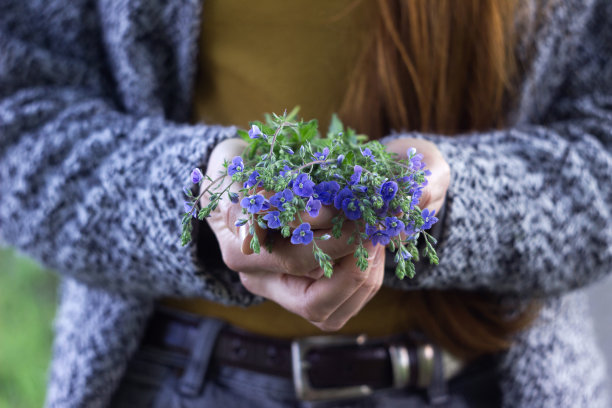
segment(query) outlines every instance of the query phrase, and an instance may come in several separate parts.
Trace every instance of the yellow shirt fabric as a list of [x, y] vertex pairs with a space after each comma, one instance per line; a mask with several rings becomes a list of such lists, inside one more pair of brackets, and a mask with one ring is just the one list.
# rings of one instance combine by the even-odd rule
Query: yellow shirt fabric
[[[338, 110], [347, 89], [351, 72], [372, 32], [377, 2], [366, 0], [293, 0], [289, 1], [265, 0], [250, 2], [235, 0], [208, 0], [204, 2], [203, 27], [200, 42], [199, 68], [194, 103], [194, 120], [248, 128], [248, 121], [263, 118], [264, 113], [288, 111], [299, 104], [300, 114], [304, 119], [318, 118], [320, 122], [320, 129], [325, 130], [332, 113]], [[271, 301], [246, 308], [236, 306], [228, 307], [201, 299], [167, 299], [161, 303], [180, 309], [225, 320], [239, 327], [256, 333], [285, 338], [324, 334], [320, 330], [302, 318], [287, 311]], [[410, 312], [405, 309], [406, 293], [384, 288], [339, 331], [344, 334], [367, 334], [371, 336], [384, 336], [411, 328]]]

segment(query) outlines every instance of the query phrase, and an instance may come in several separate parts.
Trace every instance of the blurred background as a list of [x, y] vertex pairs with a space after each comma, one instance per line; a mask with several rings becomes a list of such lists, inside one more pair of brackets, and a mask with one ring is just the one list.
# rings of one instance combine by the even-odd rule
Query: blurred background
[[[0, 248], [0, 407], [22, 408], [41, 407], [44, 400], [46, 372], [51, 353], [52, 329], [52, 322], [55, 311], [57, 278], [54, 274], [42, 269], [32, 261], [16, 255], [13, 250]], [[607, 280], [588, 289], [599, 341], [606, 354], [609, 374], [612, 366], [612, 294], [612, 278]], [[609, 379], [609, 389], [612, 390], [612, 381]]]

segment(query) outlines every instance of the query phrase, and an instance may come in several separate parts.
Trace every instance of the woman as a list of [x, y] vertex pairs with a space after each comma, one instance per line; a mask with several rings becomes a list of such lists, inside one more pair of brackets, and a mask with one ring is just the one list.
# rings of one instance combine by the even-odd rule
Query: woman
[[[506, 348], [500, 341], [524, 326], [539, 306], [539, 317], [499, 357], [500, 383], [504, 406], [604, 406], [603, 369], [588, 346], [594, 343], [577, 288], [594, 281], [610, 270], [610, 136], [610, 29], [611, 9], [605, 2], [551, 1], [537, 6], [525, 1], [506, 11], [491, 6], [457, 8], [446, 19], [470, 32], [470, 14], [493, 7], [482, 48], [463, 49], [479, 36], [479, 30], [466, 39], [454, 32], [440, 35], [424, 23], [421, 32], [404, 33], [405, 20], [435, 22], [434, 8], [407, 1], [395, 13], [383, 2], [377, 12], [382, 25], [363, 55], [364, 66], [374, 58], [381, 65], [370, 71], [358, 64], [340, 111], [350, 124], [376, 137], [401, 129], [421, 130], [417, 135], [436, 144], [421, 143], [431, 166], [448, 164], [452, 177], [447, 189], [443, 177], [432, 181], [429, 206], [445, 206], [439, 250], [441, 262], [437, 268], [422, 267], [411, 282], [386, 281], [386, 286], [422, 289], [485, 289], [491, 296], [424, 292], [404, 298], [417, 305], [437, 305], [419, 321], [412, 321], [440, 346], [470, 363], [473, 356]], [[0, 20], [2, 122], [0, 215], [2, 238], [65, 274], [47, 402], [49, 406], [107, 406], [144, 331], [155, 299], [186, 309], [167, 297], [203, 297], [216, 302], [245, 305], [255, 302], [254, 293], [271, 299], [326, 329], [339, 329], [368, 301], [390, 296], [374, 297], [383, 278], [382, 253], [375, 254], [366, 292], [358, 281], [343, 298], [356, 299], [343, 309], [336, 298], [331, 306], [318, 292], [309, 310], [277, 288], [278, 276], [254, 267], [239, 276], [205, 255], [201, 270], [177, 244], [181, 197], [174, 193], [193, 166], [205, 162], [213, 172], [217, 161], [240, 147], [221, 141], [234, 135], [233, 127], [182, 124], [190, 112], [200, 14], [197, 4], [51, 2], [35, 6], [22, 2], [5, 2]], [[182, 393], [201, 392], [201, 371], [195, 363], [181, 368]], [[452, 324], [454, 313], [464, 312], [459, 320], [487, 329], [485, 344], [470, 343], [471, 336]], [[477, 315], [501, 299], [520, 312], [515, 320], [498, 325], [500, 314]], [[439, 86], [441, 80], [474, 80], [487, 97], [470, 99], [469, 86]], [[424, 38], [446, 42], [445, 53], [416, 54]], [[420, 392], [381, 393], [384, 403], [422, 399]], [[208, 340], [220, 326], [195, 320]], [[507, 67], [509, 43], [518, 50], [516, 69]], [[508, 30], [516, 14], [518, 39], [513, 44]], [[388, 146], [404, 152], [407, 140], [401, 137]], [[222, 239], [222, 255], [239, 254], [237, 244], [228, 249]], [[518, 307], [513, 297], [541, 300]], [[334, 276], [351, 276], [341, 261]], [[267, 382], [254, 393], [279, 389]], [[428, 69], [445, 68], [427, 82]], [[442, 133], [472, 132], [460, 137], [442, 137]], [[162, 397], [197, 401], [176, 393]], [[456, 337], [466, 341], [453, 348]], [[332, 287], [334, 279], [318, 284]], [[221, 225], [210, 227], [219, 236]], [[199, 239], [206, 250], [210, 241]], [[148, 331], [145, 342], [156, 336]]]

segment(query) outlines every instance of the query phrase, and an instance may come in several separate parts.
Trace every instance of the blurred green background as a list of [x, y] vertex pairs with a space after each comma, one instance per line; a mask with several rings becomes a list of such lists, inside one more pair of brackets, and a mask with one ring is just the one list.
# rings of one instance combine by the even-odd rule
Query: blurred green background
[[10, 249], [0, 248], [0, 407], [21, 408], [42, 407], [44, 400], [47, 370], [51, 353], [52, 331], [52, 322], [55, 312], [57, 277], [48, 271], [44, 270], [32, 261], [17, 255]]

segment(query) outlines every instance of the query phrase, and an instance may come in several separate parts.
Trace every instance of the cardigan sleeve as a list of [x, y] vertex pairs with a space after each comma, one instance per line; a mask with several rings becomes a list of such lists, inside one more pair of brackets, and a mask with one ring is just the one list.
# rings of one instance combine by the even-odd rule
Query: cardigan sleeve
[[558, 294], [596, 281], [612, 270], [612, 20], [612, 4], [602, 0], [593, 13], [584, 36], [565, 72], [565, 76], [551, 96], [551, 102], [537, 117], [503, 130], [468, 134], [452, 137], [422, 134], [395, 134], [391, 138], [406, 136], [428, 138], [438, 146], [451, 168], [451, 180], [445, 207], [445, 216], [440, 227], [438, 251], [440, 262], [436, 267], [420, 262], [415, 278], [399, 282], [391, 276], [387, 277], [386, 284], [407, 289], [411, 288], [485, 290], [497, 293], [536, 297]]
[[[147, 14], [117, 9], [102, 10], [95, 2], [81, 0], [73, 2], [53, 1], [34, 4], [24, 1], [0, 1], [0, 107], [0, 242], [13, 246], [56, 271], [108, 290], [151, 296], [173, 295], [202, 296], [218, 301], [243, 303], [252, 297], [228, 273], [207, 269], [194, 262], [195, 245], [180, 247], [180, 237], [184, 198], [181, 187], [187, 185], [191, 169], [207, 161], [209, 152], [218, 142], [235, 134], [233, 127], [189, 125], [172, 118], [177, 107], [189, 108], [174, 92], [181, 84], [177, 78], [179, 55], [163, 40], [173, 36], [147, 38], [142, 33], [130, 34], [125, 16], [146, 20]], [[141, 25], [156, 28], [153, 23]]]

